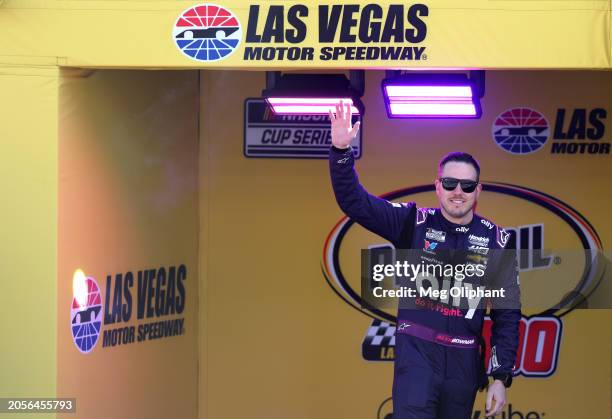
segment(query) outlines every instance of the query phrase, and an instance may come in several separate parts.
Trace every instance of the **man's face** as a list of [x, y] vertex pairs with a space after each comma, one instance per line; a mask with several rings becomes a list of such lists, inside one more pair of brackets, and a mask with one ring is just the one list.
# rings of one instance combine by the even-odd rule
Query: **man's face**
[[466, 180], [477, 181], [477, 174], [475, 168], [470, 164], [462, 162], [449, 162], [444, 165], [435, 182], [436, 191], [441, 207], [450, 215], [455, 218], [462, 218], [472, 210], [476, 203], [482, 187], [479, 183], [477, 187], [472, 193], [467, 193], [462, 190], [459, 183], [454, 190], [448, 191], [443, 188], [440, 178], [453, 178], [461, 180]]

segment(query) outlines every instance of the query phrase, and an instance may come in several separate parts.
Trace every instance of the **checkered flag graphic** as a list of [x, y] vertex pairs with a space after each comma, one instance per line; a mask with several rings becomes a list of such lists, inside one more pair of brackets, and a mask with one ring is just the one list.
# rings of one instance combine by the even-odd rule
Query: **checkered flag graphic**
[[381, 357], [381, 349], [383, 348], [387, 349], [395, 347], [395, 333], [396, 327], [389, 323], [375, 319], [368, 329], [362, 345], [362, 352], [364, 359], [378, 361], [384, 360]]

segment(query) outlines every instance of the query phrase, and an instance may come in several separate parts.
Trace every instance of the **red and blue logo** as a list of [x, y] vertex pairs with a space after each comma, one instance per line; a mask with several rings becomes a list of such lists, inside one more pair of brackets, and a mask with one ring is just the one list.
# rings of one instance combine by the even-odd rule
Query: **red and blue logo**
[[505, 151], [514, 154], [529, 154], [541, 149], [548, 139], [549, 135], [549, 124], [545, 117], [539, 112], [533, 109], [523, 107], [519, 108], [513, 108], [505, 111], [496, 118], [492, 127], [492, 132], [493, 138], [497, 145]]
[[177, 46], [183, 54], [192, 59], [202, 62], [211, 62], [221, 60], [232, 54], [237, 48], [242, 37], [242, 32], [240, 24], [236, 16], [229, 10], [223, 7], [212, 4], [201, 4], [185, 10], [178, 18], [173, 29], [173, 37]]
[[88, 353], [92, 351], [96, 344], [100, 334], [102, 319], [102, 306], [100, 289], [96, 281], [93, 277], [86, 277], [82, 270], [77, 270], [74, 275], [73, 280], [73, 297], [71, 307], [71, 329], [74, 343], [81, 353]]

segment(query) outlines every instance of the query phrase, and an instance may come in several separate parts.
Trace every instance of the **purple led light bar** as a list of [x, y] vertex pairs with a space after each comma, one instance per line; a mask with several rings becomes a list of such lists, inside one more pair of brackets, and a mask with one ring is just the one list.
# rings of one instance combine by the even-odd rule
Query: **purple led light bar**
[[472, 93], [471, 86], [467, 85], [463, 86], [435, 86], [387, 85], [386, 87], [386, 91], [389, 98], [400, 98], [404, 97], [409, 98], [435, 98], [439, 97], [454, 98], [472, 98]]
[[481, 112], [478, 98], [474, 98], [474, 88], [471, 82], [466, 77], [458, 75], [429, 74], [422, 77], [414, 76], [387, 79], [383, 80], [383, 93], [386, 106], [389, 117], [406, 117], [475, 118], [480, 117]]
[[430, 101], [420, 101], [415, 102], [393, 102], [389, 103], [389, 108], [394, 116], [406, 115], [425, 116], [476, 116], [476, 110], [475, 106], [471, 101], [467, 102], [461, 102], [457, 101], [449, 102], [444, 102], [440, 101], [434, 103]]
[[351, 104], [351, 109], [353, 114], [359, 114], [359, 110], [353, 103], [352, 98], [319, 98], [289, 97], [270, 97], [265, 99], [275, 114], [286, 115], [300, 114], [303, 115], [328, 115], [329, 110], [335, 111], [335, 106], [341, 101]]
[[266, 89], [262, 91], [262, 96], [267, 102], [268, 106], [275, 114], [284, 115], [328, 115], [330, 110], [334, 111], [336, 105], [342, 101], [346, 104], [350, 103], [352, 114], [363, 116], [365, 109], [360, 99], [363, 94], [363, 76], [357, 71], [351, 71], [351, 79], [347, 78], [345, 74], [318, 74], [267, 72]]

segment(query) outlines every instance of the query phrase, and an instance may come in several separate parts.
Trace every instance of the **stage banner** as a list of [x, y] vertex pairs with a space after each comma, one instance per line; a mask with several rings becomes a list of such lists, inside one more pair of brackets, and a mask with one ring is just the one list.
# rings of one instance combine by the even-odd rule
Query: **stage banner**
[[76, 398], [76, 413], [57, 414], [66, 418], [195, 418], [197, 414], [198, 362], [198, 292], [199, 288], [198, 235], [198, 76], [197, 72], [105, 71], [63, 70], [61, 74], [59, 125], [59, 188], [57, 294], [57, 396]]
[[[374, 313], [360, 304], [361, 252], [387, 249], [392, 245], [343, 216], [334, 198], [326, 159], [280, 158], [249, 158], [244, 155], [245, 113], [260, 93], [265, 78], [259, 72], [202, 72], [201, 95], [201, 183], [207, 201], [200, 209], [208, 272], [203, 281], [206, 291], [206, 323], [200, 332], [206, 335], [207, 387], [200, 388], [200, 417], [220, 419], [243, 417], [289, 418], [390, 418], [394, 352], [395, 312], [391, 307]], [[611, 372], [610, 252], [606, 246], [612, 238], [612, 225], [609, 220], [612, 126], [610, 121], [612, 76], [610, 72], [542, 71], [489, 71], [482, 105], [483, 117], [477, 120], [388, 120], [379, 90], [384, 72], [366, 72], [365, 111], [357, 171], [367, 191], [396, 203], [415, 201], [422, 208], [438, 206], [433, 186], [439, 159], [450, 151], [468, 151], [480, 161], [483, 188], [476, 212], [506, 229], [522, 252], [518, 261], [524, 298], [543, 292], [547, 299], [525, 302], [514, 382], [509, 392], [504, 418], [606, 418], [610, 416]], [[484, 395], [478, 396], [472, 417], [484, 419]], [[577, 299], [575, 304], [561, 304], [575, 295], [588, 296], [587, 302]], [[470, 238], [483, 249], [488, 248], [479, 237]], [[484, 335], [490, 335], [491, 321], [486, 321]]]
[[457, 5], [456, 0], [432, 0], [419, 2], [379, 1], [253, 1], [241, 0], [207, 3], [203, 1], [118, 1], [6, 0], [0, 4], [0, 57], [3, 62], [83, 67], [214, 68], [252, 69], [411, 68], [561, 68], [600, 69], [611, 68], [610, 29], [610, 2], [603, 0], [539, 0], [527, 1], [505, 0], [474, 0]]

